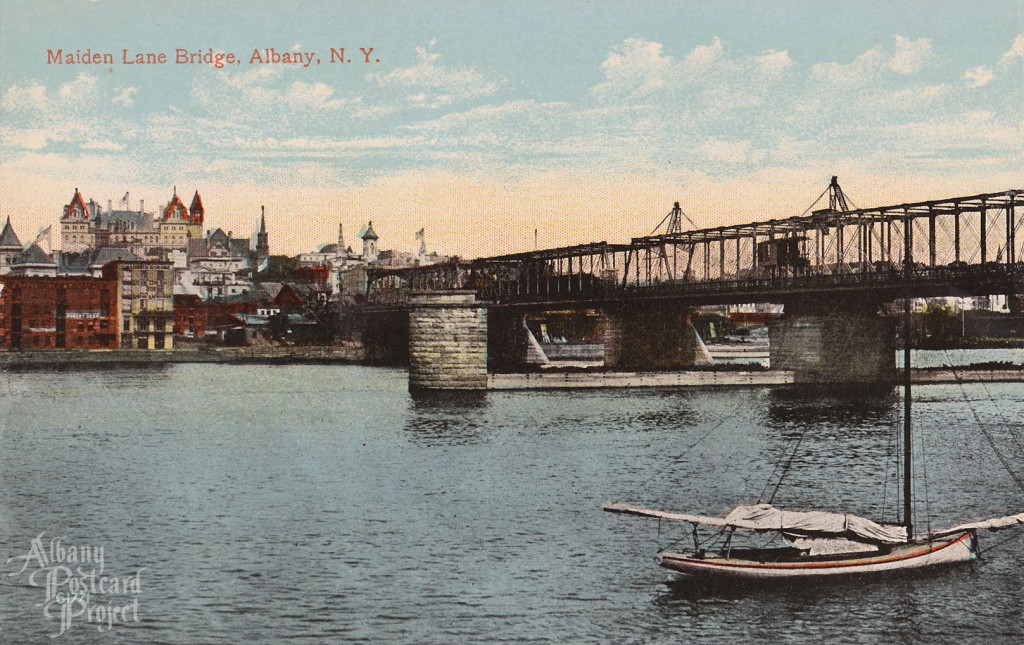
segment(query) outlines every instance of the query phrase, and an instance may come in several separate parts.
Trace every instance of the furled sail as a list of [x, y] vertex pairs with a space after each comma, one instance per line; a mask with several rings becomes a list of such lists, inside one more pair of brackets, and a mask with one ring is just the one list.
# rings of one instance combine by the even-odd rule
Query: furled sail
[[790, 536], [816, 537], [821, 536], [842, 536], [850, 539], [873, 544], [901, 544], [907, 542], [906, 527], [880, 524], [856, 515], [815, 511], [794, 511], [778, 509], [769, 504], [741, 505], [734, 508], [724, 517], [691, 515], [651, 509], [623, 504], [609, 503], [603, 509], [609, 512], [630, 514], [703, 525], [718, 526], [758, 532], [780, 532]]
[[626, 504], [608, 503], [602, 508], [607, 512], [643, 516], [702, 525], [727, 527], [725, 519], [720, 517], [685, 514], [646, 508]]
[[959, 525], [938, 531], [930, 534], [935, 537], [938, 537], [972, 529], [986, 529], [994, 531], [1012, 526], [1024, 524], [1024, 511], [1018, 514], [964, 523]]

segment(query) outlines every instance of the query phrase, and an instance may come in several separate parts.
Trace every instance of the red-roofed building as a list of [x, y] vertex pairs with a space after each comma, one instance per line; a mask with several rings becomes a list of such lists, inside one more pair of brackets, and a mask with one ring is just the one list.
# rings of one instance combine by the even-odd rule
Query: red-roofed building
[[128, 192], [121, 199], [116, 210], [112, 200], [108, 200], [106, 210], [92, 199], [86, 201], [77, 187], [71, 201], [64, 207], [61, 219], [61, 249], [67, 253], [79, 253], [109, 245], [126, 247], [141, 257], [147, 257], [173, 250], [187, 251], [189, 238], [202, 239], [205, 213], [198, 191], [194, 195], [191, 208], [187, 208], [175, 191], [169, 201], [157, 215], [145, 211], [144, 200], [139, 200], [138, 210], [130, 208]]

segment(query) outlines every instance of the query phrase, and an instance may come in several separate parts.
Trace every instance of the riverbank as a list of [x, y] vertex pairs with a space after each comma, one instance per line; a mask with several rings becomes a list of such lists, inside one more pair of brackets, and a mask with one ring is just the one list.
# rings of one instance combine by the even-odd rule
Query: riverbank
[[[674, 387], [759, 386], [791, 385], [797, 382], [793, 372], [777, 370], [749, 371], [735, 370], [719, 371], [705, 369], [699, 370], [664, 372], [611, 372], [589, 371], [544, 372], [492, 374], [488, 375], [488, 390], [564, 389]], [[924, 368], [911, 370], [912, 383], [923, 384], [998, 382], [1024, 382], [1024, 368], [973, 369], [966, 366], [955, 370], [948, 368]]]
[[623, 388], [642, 387], [680, 387], [784, 385], [795, 383], [794, 373], [786, 371], [734, 371], [690, 370], [666, 372], [615, 372], [581, 371], [488, 374], [488, 390], [545, 389]]
[[[366, 364], [365, 352], [359, 344], [324, 347], [192, 347], [164, 351], [108, 350], [21, 351], [0, 353], [0, 367], [49, 368], [67, 366], [83, 366], [155, 365], [185, 363], [264, 364]], [[488, 375], [487, 389], [496, 390], [622, 388], [749, 386], [774, 386], [794, 384], [796, 380], [793, 372], [733, 364], [689, 370], [650, 372], [615, 372], [596, 369], [555, 369], [523, 373], [493, 373]], [[1001, 362], [958, 367], [916, 368], [912, 370], [912, 382], [922, 384], [997, 382], [1024, 382], [1024, 366]]]
[[360, 363], [366, 358], [363, 349], [360, 345], [341, 346], [277, 347], [272, 346], [184, 348], [164, 351], [122, 350], [102, 350], [18, 351], [0, 353], [0, 366], [47, 366], [69, 364], [91, 365], [201, 363], [224, 363], [279, 364], [302, 363], [318, 364], [333, 363]]

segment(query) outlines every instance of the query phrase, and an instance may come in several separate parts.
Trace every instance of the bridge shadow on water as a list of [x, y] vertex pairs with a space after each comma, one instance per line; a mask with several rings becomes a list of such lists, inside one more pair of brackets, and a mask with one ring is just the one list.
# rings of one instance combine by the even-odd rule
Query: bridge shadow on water
[[769, 395], [767, 407], [769, 423], [782, 425], [833, 424], [848, 426], [878, 425], [892, 420], [901, 396], [894, 387], [854, 388], [841, 389], [812, 386], [790, 386], [772, 389]]
[[490, 406], [486, 391], [416, 391], [410, 393], [409, 417], [404, 428], [414, 439], [428, 445], [454, 445], [475, 443], [481, 440], [481, 431], [486, 424], [488, 410]]

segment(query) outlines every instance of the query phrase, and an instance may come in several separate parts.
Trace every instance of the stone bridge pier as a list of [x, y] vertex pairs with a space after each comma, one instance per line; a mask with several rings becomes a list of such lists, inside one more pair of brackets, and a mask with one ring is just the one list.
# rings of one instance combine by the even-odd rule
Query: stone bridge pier
[[409, 329], [409, 390], [478, 390], [487, 388], [487, 347], [488, 343], [487, 310], [483, 303], [477, 302], [474, 291], [438, 291], [418, 293], [410, 298]]
[[878, 303], [853, 303], [841, 305], [829, 302], [819, 303], [795, 302], [785, 304], [784, 315], [769, 325], [769, 357], [771, 369], [793, 371], [797, 383], [818, 384], [825, 386], [871, 386], [890, 385], [896, 381], [895, 352], [896, 320], [878, 314]]
[[693, 309], [643, 303], [632, 307], [625, 307], [604, 311], [604, 327], [602, 335], [605, 347], [605, 366], [612, 369], [631, 370], [671, 370], [709, 363], [711, 358], [692, 323]]

